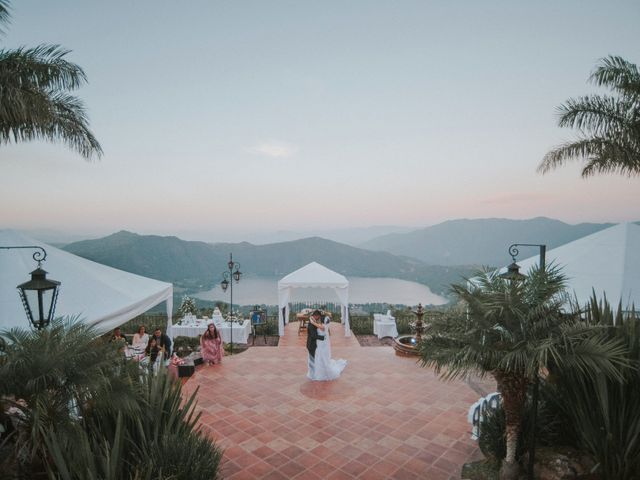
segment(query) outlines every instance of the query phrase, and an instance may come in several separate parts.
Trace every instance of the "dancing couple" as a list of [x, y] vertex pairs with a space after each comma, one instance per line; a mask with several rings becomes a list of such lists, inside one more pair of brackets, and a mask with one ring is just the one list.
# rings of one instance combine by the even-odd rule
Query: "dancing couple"
[[307, 328], [308, 371], [307, 376], [310, 380], [319, 381], [333, 380], [339, 377], [347, 362], [344, 359], [336, 360], [331, 359], [331, 348], [329, 332], [329, 328], [330, 320], [328, 316], [322, 318], [322, 312], [315, 310], [311, 315]]

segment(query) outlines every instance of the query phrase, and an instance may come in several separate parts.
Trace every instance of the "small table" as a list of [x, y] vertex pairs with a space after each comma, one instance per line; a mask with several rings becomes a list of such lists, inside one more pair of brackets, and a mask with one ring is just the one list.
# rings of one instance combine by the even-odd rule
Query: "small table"
[[374, 314], [373, 333], [378, 336], [379, 339], [386, 337], [390, 337], [394, 338], [398, 336], [398, 333], [395, 318], [391, 316], [386, 315]]
[[[220, 333], [223, 341], [228, 344], [231, 339], [231, 332], [233, 329], [233, 337], [234, 343], [241, 343], [246, 344], [251, 331], [251, 322], [248, 320], [242, 320], [240, 321], [234, 321], [232, 325], [228, 322], [216, 323], [216, 327]], [[168, 334], [173, 338], [178, 336], [197, 337], [201, 335], [206, 331], [209, 321], [204, 321], [191, 325], [172, 325]]]

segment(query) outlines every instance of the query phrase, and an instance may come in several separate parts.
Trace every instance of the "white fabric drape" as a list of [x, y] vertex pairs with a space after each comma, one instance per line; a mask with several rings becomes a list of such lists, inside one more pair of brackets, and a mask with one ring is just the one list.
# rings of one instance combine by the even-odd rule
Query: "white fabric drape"
[[[170, 323], [173, 305], [173, 285], [115, 269], [80, 257], [38, 241], [19, 232], [11, 230], [0, 230], [0, 245], [5, 246], [36, 245], [46, 249], [47, 257], [41, 266], [49, 273], [48, 278], [60, 281], [61, 285], [55, 312], [56, 317], [63, 316], [76, 316], [87, 324], [95, 326], [98, 333], [104, 333], [130, 320], [166, 300], [167, 313]], [[28, 326], [26, 316], [16, 288], [18, 284], [25, 282], [29, 277], [29, 272], [35, 269], [36, 265], [32, 257], [33, 250], [23, 249], [0, 250], [0, 330]]]
[[344, 287], [334, 289], [334, 290], [340, 300], [342, 306], [341, 313], [342, 323], [344, 324], [345, 334], [347, 337], [351, 335], [349, 320], [349, 311], [348, 307], [349, 303], [348, 286]]
[[279, 336], [284, 336], [284, 327], [287, 322], [288, 324], [289, 310], [289, 303], [291, 295], [291, 289], [287, 287], [278, 290], [279, 306], [278, 312], [279, 318]]

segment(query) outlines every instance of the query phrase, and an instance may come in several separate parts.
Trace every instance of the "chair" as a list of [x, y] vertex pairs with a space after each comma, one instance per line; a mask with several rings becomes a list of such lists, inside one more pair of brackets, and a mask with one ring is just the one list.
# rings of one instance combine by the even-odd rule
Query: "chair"
[[307, 329], [309, 319], [308, 315], [306, 315], [303, 313], [300, 313], [296, 314], [296, 317], [299, 322], [298, 336], [302, 331], [306, 331]]

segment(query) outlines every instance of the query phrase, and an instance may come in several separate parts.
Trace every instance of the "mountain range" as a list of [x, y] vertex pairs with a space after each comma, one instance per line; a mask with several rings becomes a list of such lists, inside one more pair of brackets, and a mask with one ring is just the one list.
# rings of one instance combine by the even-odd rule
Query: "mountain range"
[[[436, 293], [446, 293], [450, 284], [459, 281], [480, 266], [501, 266], [509, 263], [508, 246], [513, 243], [544, 243], [550, 249], [613, 225], [606, 223], [586, 223], [571, 225], [548, 218], [540, 217], [528, 220], [512, 220], [506, 219], [454, 220], [410, 232], [382, 235], [361, 244], [359, 248], [316, 236], [302, 239], [259, 245], [246, 242], [213, 244], [199, 241], [186, 241], [174, 236], [140, 235], [123, 231], [99, 239], [78, 241], [64, 246], [65, 250], [83, 257], [130, 272], [170, 282], [189, 291], [209, 288], [219, 281], [231, 253], [240, 262], [243, 273], [256, 276], [281, 277], [311, 262], [316, 261], [347, 276], [400, 278], [428, 285]], [[521, 259], [535, 255], [537, 250], [522, 249]]]
[[[572, 225], [556, 220], [542, 217], [525, 220], [518, 220], [491, 218], [487, 219], [462, 219], [449, 221], [407, 233], [396, 233], [384, 235], [359, 244], [359, 247], [376, 251], [384, 251], [397, 255], [412, 257], [428, 264], [445, 265], [472, 264], [494, 266], [500, 266], [509, 262], [508, 247], [514, 243], [545, 244], [551, 249], [611, 226], [613, 223], [584, 223]], [[523, 259], [536, 254], [536, 250], [522, 248], [519, 259]]]
[[436, 293], [445, 292], [451, 283], [459, 281], [474, 270], [472, 266], [430, 266], [421, 261], [384, 252], [377, 252], [354, 247], [318, 237], [261, 245], [254, 245], [248, 242], [211, 244], [197, 241], [187, 241], [171, 236], [139, 235], [125, 230], [100, 239], [75, 242], [65, 246], [65, 250], [85, 258], [123, 270], [172, 283], [189, 290], [208, 288], [219, 281], [232, 251], [235, 260], [241, 263], [240, 269], [246, 275], [273, 277], [281, 277], [315, 260], [331, 269], [348, 276], [400, 278], [426, 284]]

